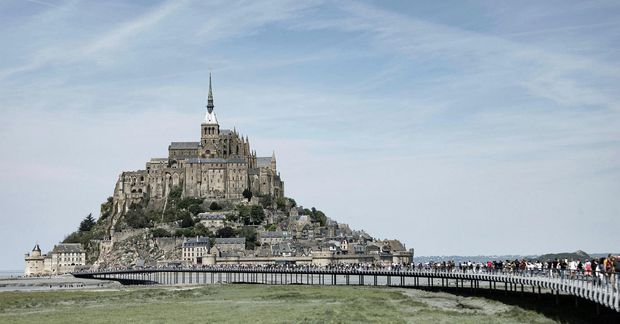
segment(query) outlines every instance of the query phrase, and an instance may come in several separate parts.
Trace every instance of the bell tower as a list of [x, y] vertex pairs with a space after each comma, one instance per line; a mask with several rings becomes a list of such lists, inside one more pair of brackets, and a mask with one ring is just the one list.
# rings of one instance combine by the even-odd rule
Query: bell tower
[[214, 110], [213, 96], [212, 87], [211, 74], [209, 74], [209, 87], [205, 117], [201, 125], [201, 157], [210, 158], [218, 157], [220, 134], [219, 125]]

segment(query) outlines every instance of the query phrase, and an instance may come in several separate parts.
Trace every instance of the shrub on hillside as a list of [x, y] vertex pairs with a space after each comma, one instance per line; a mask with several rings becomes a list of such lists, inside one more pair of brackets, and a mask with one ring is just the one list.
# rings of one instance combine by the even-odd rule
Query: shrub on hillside
[[154, 237], [171, 237], [172, 235], [172, 233], [171, 233], [165, 229], [161, 228], [153, 228], [155, 229], [151, 229], [151, 233], [153, 236]]
[[213, 202], [209, 205], [209, 209], [212, 211], [214, 211], [221, 210], [222, 208], [217, 202]]

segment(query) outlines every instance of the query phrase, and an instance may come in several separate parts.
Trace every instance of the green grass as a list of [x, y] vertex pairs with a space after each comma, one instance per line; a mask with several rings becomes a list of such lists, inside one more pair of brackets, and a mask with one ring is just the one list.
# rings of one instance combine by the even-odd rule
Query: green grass
[[[361, 287], [237, 285], [210, 285], [201, 287], [165, 288], [128, 288], [119, 290], [87, 291], [7, 292], [0, 293], [0, 323], [121, 323], [128, 322], [151, 323], [188, 323], [219, 322], [252, 323], [292, 322], [319, 323], [366, 323], [370, 322], [393, 323], [424, 322], [443, 323], [546, 323], [551, 321], [542, 315], [513, 306], [506, 307], [500, 312], [491, 313], [476, 309], [461, 310], [438, 307], [425, 302], [426, 296], [414, 296], [395, 289], [372, 287]], [[484, 300], [491, 308], [496, 302]]]

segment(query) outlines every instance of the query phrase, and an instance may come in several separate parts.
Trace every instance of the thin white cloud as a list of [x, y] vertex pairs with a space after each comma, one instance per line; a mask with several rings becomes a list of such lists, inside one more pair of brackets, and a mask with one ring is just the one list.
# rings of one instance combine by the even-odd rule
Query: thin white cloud
[[[453, 82], [463, 82], [494, 83], [498, 73], [512, 73], [512, 82], [522, 86], [535, 96], [541, 96], [544, 89], [538, 90], [542, 82], [553, 85], [552, 95], [542, 95], [562, 106], [571, 105], [603, 105], [607, 108], [616, 109], [610, 103], [619, 101], [618, 95], [608, 91], [604, 92], [588, 83], [587, 78], [620, 78], [620, 70], [607, 64], [584, 57], [554, 52], [527, 44], [515, 42], [495, 35], [479, 33], [408, 17], [368, 5], [350, 2], [340, 2], [339, 5], [346, 13], [345, 17], [326, 20], [304, 21], [295, 25], [296, 28], [337, 30], [368, 33], [377, 50], [386, 51], [398, 50], [420, 63], [431, 60], [438, 61], [444, 60], [446, 64], [454, 66], [460, 73], [452, 80], [443, 80], [449, 84]], [[581, 81], [574, 78], [574, 74], [582, 74], [586, 80]], [[576, 88], [583, 96], [576, 94]]]
[[[73, 44], [65, 44], [62, 48], [57, 45], [39, 50], [35, 53], [30, 61], [22, 65], [13, 67], [0, 71], [0, 80], [5, 79], [16, 74], [33, 71], [50, 65], [59, 64], [74, 64], [81, 61], [101, 61], [108, 60], [111, 52], [128, 45], [128, 42], [137, 35], [153, 27], [167, 17], [184, 6], [188, 2], [184, 0], [168, 0], [168, 1], [144, 14], [100, 35], [96, 36], [85, 43], [77, 45]], [[55, 16], [59, 12], [66, 12], [67, 7], [72, 7], [72, 5], [58, 6], [58, 10], [44, 14]]]
[[97, 39], [86, 45], [80, 50], [79, 58], [85, 58], [93, 55], [97, 55], [102, 51], [113, 51], [121, 47], [125, 46], [136, 36], [144, 32], [153, 27], [186, 5], [188, 1], [184, 0], [168, 0], [168, 1], [143, 15], [133, 20], [124, 23], [118, 27], [97, 38]]

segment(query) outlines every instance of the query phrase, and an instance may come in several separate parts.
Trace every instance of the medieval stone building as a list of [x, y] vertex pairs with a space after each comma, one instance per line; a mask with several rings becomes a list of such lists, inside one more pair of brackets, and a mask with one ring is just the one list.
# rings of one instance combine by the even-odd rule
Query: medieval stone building
[[242, 200], [244, 190], [248, 189], [256, 196], [265, 196], [270, 195], [275, 198], [284, 197], [284, 185], [277, 170], [275, 153], [270, 157], [259, 157], [251, 149], [248, 137], [240, 136], [235, 129], [221, 129], [214, 110], [213, 94], [210, 75], [208, 98], [205, 116], [200, 126], [200, 141], [192, 142], [172, 142], [168, 148], [168, 158], [153, 158], [147, 162], [145, 170], [129, 171], [123, 172], [118, 179], [114, 193], [115, 209], [117, 213], [127, 209], [131, 203], [147, 201], [150, 206], [163, 206], [171, 190], [176, 187], [182, 188], [183, 197], [198, 197], [216, 200]]

